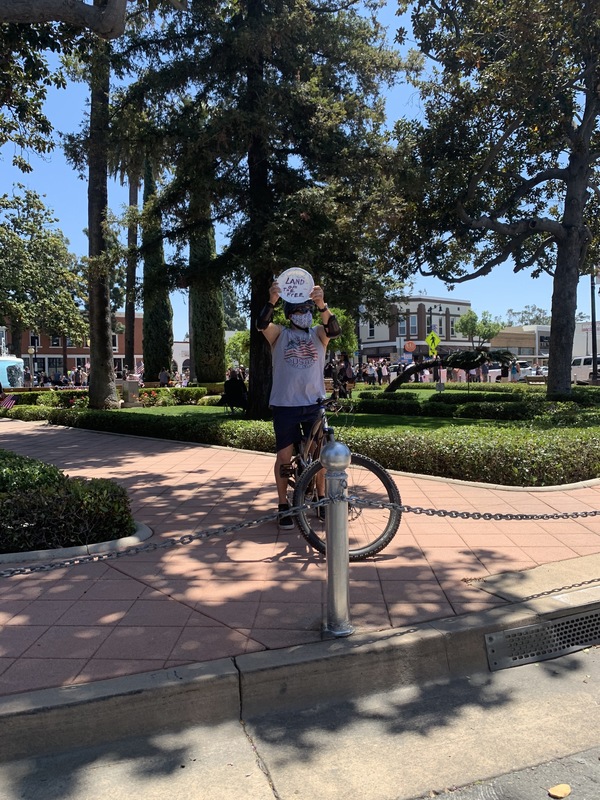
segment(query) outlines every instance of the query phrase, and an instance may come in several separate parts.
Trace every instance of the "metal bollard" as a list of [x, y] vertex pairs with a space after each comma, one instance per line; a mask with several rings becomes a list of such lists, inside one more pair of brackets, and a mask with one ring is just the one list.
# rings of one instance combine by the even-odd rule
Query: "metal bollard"
[[327, 619], [325, 630], [337, 638], [351, 635], [354, 630], [350, 620], [349, 603], [349, 566], [348, 505], [346, 489], [347, 477], [346, 470], [351, 460], [351, 453], [347, 446], [340, 442], [330, 442], [323, 448], [320, 459], [326, 471], [326, 495], [333, 498], [342, 495], [345, 499], [332, 502], [326, 506], [326, 551], [327, 573]]

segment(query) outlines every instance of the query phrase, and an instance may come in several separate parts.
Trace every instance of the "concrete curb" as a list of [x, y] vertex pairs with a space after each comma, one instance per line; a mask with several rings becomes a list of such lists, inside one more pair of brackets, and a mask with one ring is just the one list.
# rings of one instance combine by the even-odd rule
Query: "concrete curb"
[[116, 741], [123, 738], [231, 720], [250, 719], [275, 711], [287, 711], [349, 699], [374, 692], [488, 671], [485, 635], [506, 629], [533, 625], [568, 608], [575, 613], [600, 598], [600, 587], [592, 598], [589, 591], [536, 598], [530, 601], [391, 631], [371, 633], [359, 632], [346, 639], [330, 639], [312, 644], [302, 645], [87, 684], [14, 695], [0, 700], [0, 761], [9, 761], [23, 756], [56, 754], [72, 748]]
[[133, 547], [151, 537], [154, 533], [149, 527], [142, 523], [136, 523], [136, 533], [130, 536], [104, 542], [87, 545], [24, 552], [0, 554], [0, 564], [7, 564], [25, 562], [52, 561], [109, 552], [114, 552]]

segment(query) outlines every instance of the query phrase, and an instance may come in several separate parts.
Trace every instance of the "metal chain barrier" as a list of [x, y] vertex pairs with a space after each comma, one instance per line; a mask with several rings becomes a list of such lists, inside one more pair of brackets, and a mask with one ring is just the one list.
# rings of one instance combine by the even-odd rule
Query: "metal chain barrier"
[[394, 509], [407, 513], [422, 514], [430, 516], [448, 517], [452, 519], [469, 519], [491, 521], [515, 521], [528, 520], [532, 521], [547, 520], [573, 519], [600, 516], [600, 510], [576, 512], [560, 512], [549, 514], [500, 513], [459, 511], [408, 506], [400, 504], [367, 500], [356, 496], [350, 496], [349, 500], [352, 504], [378, 508]]
[[[218, 536], [222, 536], [265, 523], [277, 520], [281, 517], [323, 506], [341, 499], [337, 497], [327, 497], [312, 503], [294, 507], [282, 512], [274, 512], [256, 519], [223, 527], [215, 530], [204, 530], [191, 534], [186, 534], [177, 538], [169, 538], [159, 542], [152, 542], [141, 545], [135, 545], [121, 550], [80, 556], [39, 564], [30, 564], [4, 570], [0, 570], [0, 578], [43, 572], [47, 572], [68, 567], [96, 562], [112, 560], [141, 553], [167, 549]], [[50, 549], [47, 557], [52, 558]]]
[[[274, 512], [256, 519], [212, 530], [205, 530], [175, 538], [134, 546], [121, 550], [82, 556], [38, 564], [25, 565], [0, 571], [0, 578], [50, 571], [82, 564], [112, 560], [141, 553], [167, 549], [218, 536], [223, 536], [265, 523], [275, 521], [281, 517], [316, 508], [338, 501], [341, 497], [327, 497], [318, 501], [291, 508], [283, 512]], [[474, 512], [427, 508], [369, 500], [356, 496], [348, 496], [349, 502], [356, 506], [391, 509], [406, 513], [423, 514], [427, 516], [447, 517], [451, 519], [468, 519], [490, 521], [531, 521], [587, 518], [600, 516], [600, 510], [573, 512], [560, 512], [549, 514], [534, 514]]]

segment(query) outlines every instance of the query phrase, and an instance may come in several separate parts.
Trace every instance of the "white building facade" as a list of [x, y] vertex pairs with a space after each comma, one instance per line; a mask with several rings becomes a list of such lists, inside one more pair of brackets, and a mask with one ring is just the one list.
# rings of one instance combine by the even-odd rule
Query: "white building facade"
[[390, 317], [388, 323], [376, 323], [366, 318], [361, 318], [359, 326], [359, 347], [360, 357], [364, 360], [386, 358], [395, 363], [399, 361], [408, 362], [425, 357], [429, 357], [429, 346], [425, 339], [432, 330], [440, 337], [438, 352], [442, 354], [471, 348], [470, 342], [455, 329], [457, 320], [471, 309], [470, 301], [447, 296], [439, 297], [420, 295], [408, 296], [405, 302], [392, 304], [390, 308]]

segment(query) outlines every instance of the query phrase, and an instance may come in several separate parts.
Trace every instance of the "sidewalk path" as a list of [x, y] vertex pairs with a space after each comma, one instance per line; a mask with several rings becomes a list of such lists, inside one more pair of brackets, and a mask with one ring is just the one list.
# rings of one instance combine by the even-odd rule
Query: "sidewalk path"
[[[0, 579], [0, 696], [38, 689], [71, 685], [320, 640], [326, 593], [326, 564], [295, 531], [281, 533], [272, 521], [231, 535], [109, 561]], [[600, 552], [600, 517], [543, 521], [480, 521], [405, 514], [394, 542], [373, 560], [351, 565], [350, 597], [352, 620], [358, 630], [385, 630], [490, 608], [505, 602], [464, 581]], [[152, 528], [155, 541], [257, 518], [275, 510], [272, 455], [230, 449], [116, 435], [0, 419], [0, 447], [52, 463], [74, 476], [113, 478], [128, 489], [135, 519]], [[405, 505], [468, 511], [541, 514], [599, 509], [600, 480], [577, 487], [530, 490], [493, 487], [394, 473]]]

